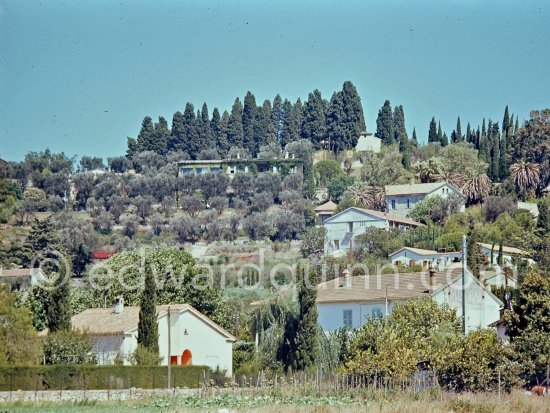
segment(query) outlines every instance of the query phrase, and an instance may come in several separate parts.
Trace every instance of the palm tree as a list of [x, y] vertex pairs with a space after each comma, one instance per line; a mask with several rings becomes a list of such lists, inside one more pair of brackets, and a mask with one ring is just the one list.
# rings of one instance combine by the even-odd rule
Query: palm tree
[[421, 183], [426, 183], [433, 182], [437, 181], [440, 171], [440, 164], [438, 160], [433, 158], [423, 162], [418, 163], [413, 166], [414, 171]]
[[440, 172], [439, 170], [438, 176], [439, 180], [447, 182], [453, 185], [458, 188], [461, 188], [464, 184], [466, 180], [466, 178], [464, 174], [460, 173], [452, 173], [446, 168], [441, 168]]
[[511, 177], [516, 187], [522, 195], [525, 199], [527, 191], [536, 189], [540, 182], [540, 164], [535, 163], [522, 160], [510, 166], [510, 171]]
[[468, 171], [464, 178], [464, 183], [460, 188], [462, 192], [467, 198], [469, 204], [480, 202], [484, 200], [489, 194], [491, 190], [491, 186], [492, 182], [486, 173], [479, 170], [471, 169], [473, 170]]
[[357, 182], [347, 189], [347, 196], [355, 203], [363, 206], [368, 209], [381, 210], [385, 209], [385, 192], [384, 187], [376, 186], [370, 186], [363, 182]]

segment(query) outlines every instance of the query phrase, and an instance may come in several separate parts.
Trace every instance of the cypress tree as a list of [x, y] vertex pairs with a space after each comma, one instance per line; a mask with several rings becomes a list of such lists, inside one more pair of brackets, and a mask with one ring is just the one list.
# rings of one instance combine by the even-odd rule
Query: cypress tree
[[439, 142], [438, 137], [437, 129], [437, 125], [434, 117], [433, 116], [429, 126], [428, 141], [428, 143]]
[[140, 304], [137, 341], [139, 345], [158, 356], [159, 351], [158, 340], [158, 331], [156, 305], [156, 297], [157, 293], [156, 288], [156, 283], [153, 272], [149, 264], [146, 269], [144, 289], [142, 293]]
[[321, 149], [321, 141], [325, 140], [326, 134], [326, 115], [325, 104], [320, 91], [316, 89], [313, 93], [309, 93], [308, 98], [303, 107], [302, 116], [301, 135], [303, 139], [306, 139], [311, 141], [316, 149]]
[[174, 113], [172, 121], [171, 134], [168, 140], [167, 148], [168, 152], [177, 151], [184, 151], [184, 134], [185, 136], [184, 119], [183, 114], [179, 111]]
[[228, 136], [229, 122], [230, 116], [228, 112], [224, 111], [220, 122], [219, 129], [219, 133], [217, 141], [217, 149], [221, 155], [225, 157], [229, 151], [230, 147]]
[[479, 244], [479, 237], [474, 225], [473, 219], [471, 217], [469, 220], [469, 226], [467, 238], [467, 266], [475, 277], [479, 279], [480, 277], [480, 267], [484, 264], [483, 258]]
[[300, 135], [299, 120], [299, 116], [291, 102], [287, 99], [285, 99], [282, 106], [282, 118], [281, 139], [281, 146], [284, 147], [288, 144], [297, 140], [299, 140]]
[[459, 142], [463, 140], [460, 117], [458, 117], [457, 120], [456, 137], [456, 141], [454, 142]]
[[197, 117], [196, 117], [193, 104], [187, 102], [183, 116], [183, 139], [182, 146], [184, 151], [187, 152], [192, 159], [195, 159], [197, 154], [202, 148], [199, 132], [197, 126]]
[[61, 265], [53, 288], [49, 294], [49, 298], [46, 308], [46, 316], [48, 327], [51, 333], [62, 330], [69, 330], [71, 325], [70, 283], [70, 277], [67, 271], [71, 271], [63, 265]]
[[221, 127], [221, 116], [219, 111], [218, 108], [214, 108], [210, 122], [210, 127], [212, 139], [212, 146], [217, 149], [219, 150], [218, 145]]
[[508, 173], [508, 167], [506, 158], [507, 148], [507, 138], [505, 133], [503, 132], [502, 136], [501, 137], [500, 149], [499, 158], [499, 177], [502, 181], [503, 180], [507, 177]]
[[255, 97], [249, 90], [244, 99], [244, 104], [242, 117], [243, 137], [243, 147], [249, 151], [254, 157], [258, 151], [257, 140], [255, 134], [257, 130], [258, 110]]
[[304, 370], [314, 364], [316, 360], [317, 350], [317, 336], [318, 332], [316, 299], [317, 293], [316, 287], [317, 281], [317, 276], [316, 272], [313, 268], [308, 274], [302, 269], [302, 274], [299, 287], [298, 296], [299, 308], [300, 306], [298, 321], [296, 328], [294, 364], [295, 370]]
[[502, 132], [503, 136], [507, 136], [510, 128], [511, 128], [512, 124], [510, 119], [508, 105], [506, 105], [503, 117], [502, 126]]
[[384, 104], [380, 110], [379, 109], [378, 116], [376, 122], [377, 128], [375, 136], [381, 139], [383, 144], [388, 145], [395, 143], [394, 123], [391, 105], [389, 100], [385, 100]]
[[508, 148], [513, 147], [514, 145], [514, 115], [512, 114], [510, 118], [510, 123], [508, 136], [507, 143]]
[[294, 120], [295, 124], [295, 132], [296, 130], [295, 140], [299, 140], [301, 137], [301, 128], [303, 117], [303, 105], [300, 98], [298, 98], [293, 107]]
[[155, 133], [155, 152], [156, 152], [162, 155], [166, 155], [168, 148], [168, 143], [171, 133], [166, 120], [164, 117], [160, 116], [158, 122], [154, 125]]
[[443, 136], [441, 142], [441, 146], [444, 147], [448, 145], [449, 144], [449, 140], [446, 134], [447, 133], [443, 133]]
[[550, 231], [550, 206], [548, 200], [544, 199], [538, 201], [537, 205], [538, 205], [539, 214], [537, 220], [537, 229], [542, 236], [547, 235]]
[[281, 136], [283, 117], [283, 113], [282, 104], [283, 104], [281, 96], [278, 94], [274, 97], [271, 114], [272, 130], [274, 130], [276, 134], [277, 140], [281, 141]]
[[438, 123], [437, 136], [437, 140], [443, 147], [443, 132], [441, 126], [440, 121]]
[[345, 131], [343, 126], [345, 117], [344, 106], [341, 92], [334, 92], [332, 96], [327, 114], [327, 135], [330, 141], [331, 150], [337, 151], [346, 149], [346, 140]]
[[416, 148], [418, 147], [418, 142], [416, 133], [416, 129], [414, 128], [413, 127], [413, 132], [411, 141], [411, 145]]
[[402, 163], [405, 168], [408, 169], [410, 168], [410, 147], [408, 137], [405, 126], [404, 111], [402, 106], [395, 106], [393, 119], [394, 121], [394, 127], [395, 139], [399, 146], [399, 150], [402, 154]]
[[229, 117], [228, 129], [227, 133], [228, 137], [228, 141], [230, 146], [243, 147], [243, 122], [242, 124], [243, 116], [243, 107], [238, 97], [237, 97], [232, 107], [231, 113]]
[[342, 90], [342, 97], [345, 116], [344, 121], [345, 119], [344, 127], [346, 138], [346, 149], [353, 149], [357, 145], [357, 141], [361, 132], [365, 130], [366, 126], [364, 116], [361, 100], [355, 86], [349, 81], [345, 81]]
[[489, 158], [489, 154], [487, 138], [485, 134], [482, 134], [481, 136], [479, 148], [479, 154], [478, 152], [479, 159], [487, 163], [488, 163]]
[[465, 138], [465, 141], [468, 143], [472, 143], [472, 135], [470, 123], [468, 121], [467, 126]]
[[141, 129], [138, 135], [137, 140], [138, 150], [139, 152], [148, 151], [155, 151], [155, 130], [153, 122], [151, 117], [147, 116], [143, 118]]
[[393, 117], [394, 127], [394, 141], [401, 144], [402, 140], [408, 141], [408, 136], [406, 131], [404, 113], [403, 106], [401, 105], [399, 106], [395, 106], [394, 111]]
[[503, 244], [502, 239], [499, 243], [499, 248], [498, 253], [497, 264], [502, 267], [504, 261], [503, 260]]
[[212, 132], [210, 123], [210, 119], [208, 109], [206, 101], [201, 108], [201, 114], [199, 126], [199, 131], [201, 142], [201, 146], [200, 144], [201, 149], [209, 149], [213, 148], [213, 143]]
[[491, 176], [493, 180], [498, 180], [500, 176], [500, 136], [498, 123], [494, 122], [492, 126], [490, 137], [492, 143], [491, 158]]
[[263, 103], [258, 109], [257, 121], [256, 123], [255, 134], [257, 141], [257, 147], [259, 148], [264, 145], [271, 142], [278, 142], [276, 138], [276, 133], [271, 122], [272, 110], [270, 99], [266, 99]]

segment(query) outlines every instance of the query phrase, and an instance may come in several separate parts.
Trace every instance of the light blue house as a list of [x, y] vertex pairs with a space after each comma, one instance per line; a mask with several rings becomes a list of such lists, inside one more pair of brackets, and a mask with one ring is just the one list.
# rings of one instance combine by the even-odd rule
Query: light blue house
[[433, 268], [439, 271], [449, 267], [454, 263], [461, 261], [462, 252], [441, 252], [430, 250], [408, 247], [404, 247], [389, 255], [392, 264], [398, 267], [404, 266], [408, 267], [417, 265], [425, 269]]
[[424, 225], [402, 216], [371, 210], [354, 207], [351, 207], [325, 220], [323, 224], [326, 230], [326, 234], [324, 251], [325, 255], [331, 254], [344, 253], [349, 250], [350, 245], [357, 236], [365, 233], [365, 230], [370, 227], [382, 228], [383, 229], [397, 228], [406, 229]]
[[[458, 317], [465, 315], [466, 333], [479, 328], [488, 328], [500, 319], [500, 310], [504, 304], [489, 289], [467, 270], [464, 279], [464, 291], [462, 287], [462, 269], [458, 266], [443, 271], [435, 272], [430, 276], [430, 272], [368, 275], [360, 276], [344, 276], [319, 284], [317, 288], [317, 299], [318, 321], [324, 332], [335, 331], [342, 327], [357, 328], [363, 325], [369, 317], [390, 315], [397, 304], [424, 297], [430, 297], [440, 305], [446, 304], [451, 308], [455, 309]], [[463, 313], [463, 290], [465, 311]]]
[[406, 217], [410, 211], [414, 208], [417, 203], [425, 199], [426, 197], [438, 195], [445, 199], [454, 194], [460, 196], [463, 200], [460, 211], [464, 211], [466, 198], [458, 188], [446, 182], [439, 182], [435, 183], [406, 184], [402, 185], [389, 185], [385, 186], [385, 199], [388, 212]]

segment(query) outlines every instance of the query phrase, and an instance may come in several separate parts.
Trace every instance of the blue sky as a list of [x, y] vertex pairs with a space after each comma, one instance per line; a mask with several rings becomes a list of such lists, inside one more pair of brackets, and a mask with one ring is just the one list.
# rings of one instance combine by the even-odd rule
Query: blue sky
[[172, 114], [190, 101], [197, 106], [206, 101], [210, 108], [229, 109], [235, 97], [252, 90], [259, 102], [279, 94], [293, 100], [317, 88], [328, 98], [346, 79], [355, 83], [362, 99], [368, 130], [374, 130], [377, 111], [386, 99], [404, 106], [409, 135], [415, 125], [420, 140], [425, 141], [431, 116], [441, 119], [443, 128], [450, 134], [460, 114], [463, 123], [479, 124], [483, 116], [501, 121], [505, 104], [524, 120], [532, 109], [549, 107], [550, 77], [550, 3], [542, 1], [294, 1], [112, 1], [0, 0], [0, 157], [20, 161], [28, 151], [49, 148], [72, 155], [117, 156], [125, 153], [127, 136], [136, 136], [143, 116], [165, 116], [170, 123]]

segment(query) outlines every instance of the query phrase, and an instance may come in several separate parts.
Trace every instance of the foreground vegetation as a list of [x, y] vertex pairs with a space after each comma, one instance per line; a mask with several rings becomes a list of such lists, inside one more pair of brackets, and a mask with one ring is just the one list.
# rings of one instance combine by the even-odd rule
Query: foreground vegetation
[[187, 397], [153, 398], [139, 401], [117, 402], [97, 402], [90, 400], [79, 402], [6, 403], [1, 406], [9, 412], [29, 411], [52, 412], [110, 412], [114, 409], [121, 412], [150, 411], [177, 412], [211, 412], [221, 408], [226, 408], [233, 412], [255, 412], [262, 413], [287, 412], [308, 412], [315, 413], [373, 411], [384, 413], [452, 413], [500, 413], [504, 412], [525, 413], [545, 413], [550, 412], [546, 397], [526, 396], [520, 392], [500, 396], [494, 393], [463, 394], [459, 395], [435, 392], [420, 393], [414, 394], [371, 392], [340, 397], [333, 396], [268, 394], [253, 396], [245, 396], [230, 394], [208, 397]]

